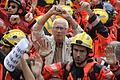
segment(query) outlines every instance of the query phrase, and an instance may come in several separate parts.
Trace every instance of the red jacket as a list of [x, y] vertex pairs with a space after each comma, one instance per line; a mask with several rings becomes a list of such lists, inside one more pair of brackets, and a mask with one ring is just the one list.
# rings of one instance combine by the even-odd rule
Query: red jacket
[[[65, 74], [66, 70], [71, 72], [68, 73], [67, 80], [75, 80], [73, 76], [74, 73], [73, 73], [76, 68], [72, 69], [70, 69], [72, 66], [68, 64], [67, 63], [65, 68], [65, 65], [64, 67], [62, 63], [58, 63], [50, 65], [45, 65], [43, 69], [43, 76], [45, 80], [48, 80], [53, 77], [53, 76], [61, 79], [64, 80], [63, 77], [65, 75], [67, 74]], [[100, 68], [99, 66], [100, 72], [99, 70], [100, 73], [95, 72], [95, 78], [98, 80], [107, 80], [106, 77], [107, 75], [111, 80], [115, 80], [114, 75], [111, 73], [112, 72], [104, 67], [102, 67]], [[91, 63], [87, 63], [83, 69], [84, 71], [83, 75], [84, 73], [84, 75], [82, 79], [83, 80], [90, 80], [91, 79], [89, 75], [88, 76], [89, 72], [91, 74], [90, 72], [96, 67], [98, 68], [98, 64], [95, 62], [89, 62]], [[91, 77], [93, 77], [92, 75]]]
[[[1, 63], [0, 66], [0, 80], [3, 80], [3, 67]], [[12, 80], [12, 79], [9, 73], [7, 71], [7, 73], [4, 79], [7, 80]]]

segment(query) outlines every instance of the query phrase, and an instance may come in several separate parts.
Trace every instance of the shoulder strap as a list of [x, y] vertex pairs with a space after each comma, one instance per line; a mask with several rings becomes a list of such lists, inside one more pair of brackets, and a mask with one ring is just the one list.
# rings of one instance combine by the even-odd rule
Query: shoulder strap
[[90, 80], [90, 77], [88, 77], [89, 75], [88, 76], [89, 73], [92, 69], [95, 63], [96, 65], [96, 63], [94, 60], [93, 62], [87, 63], [84, 68], [84, 75], [83, 80]]
[[71, 72], [72, 68], [72, 63], [68, 63], [64, 65], [63, 69], [64, 71], [63, 80], [67, 80], [68, 77], [70, 72]]

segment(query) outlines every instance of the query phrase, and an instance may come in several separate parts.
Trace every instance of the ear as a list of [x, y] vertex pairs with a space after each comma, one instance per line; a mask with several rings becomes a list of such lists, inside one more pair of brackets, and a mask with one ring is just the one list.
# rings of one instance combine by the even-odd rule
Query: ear
[[22, 9], [19, 9], [18, 12], [19, 13], [21, 14], [23, 11]]

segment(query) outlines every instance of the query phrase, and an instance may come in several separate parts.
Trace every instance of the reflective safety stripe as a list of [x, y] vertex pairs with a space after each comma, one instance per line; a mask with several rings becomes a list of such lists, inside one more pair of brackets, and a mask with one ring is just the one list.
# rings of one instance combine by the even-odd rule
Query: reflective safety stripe
[[0, 80], [2, 80], [3, 74], [3, 67], [1, 63], [0, 65]]
[[72, 74], [70, 73], [67, 80], [74, 80]]
[[50, 67], [51, 67], [53, 71], [57, 71], [57, 66], [54, 64], [50, 65]]
[[100, 20], [98, 17], [98, 15], [95, 21], [91, 23], [92, 26], [96, 26]]
[[12, 80], [12, 79], [9, 73], [8, 74], [8, 70], [5, 77], [5, 80]]

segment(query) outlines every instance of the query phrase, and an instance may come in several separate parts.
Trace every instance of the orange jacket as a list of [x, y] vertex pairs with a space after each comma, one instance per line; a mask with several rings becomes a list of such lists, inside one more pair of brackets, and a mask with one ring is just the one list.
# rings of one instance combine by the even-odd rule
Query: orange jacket
[[120, 26], [120, 2], [117, 2], [120, 0], [110, 0], [110, 2], [114, 7], [117, 12], [117, 24], [119, 24]]
[[[0, 66], [0, 80], [3, 80], [3, 67], [1, 63]], [[9, 73], [7, 71], [7, 73], [4, 79], [7, 80], [12, 80], [12, 79]]]
[[0, 39], [6, 31], [6, 29], [3, 29], [0, 25]]
[[[81, 11], [77, 10], [82, 8], [80, 8], [81, 6], [79, 4], [74, 1], [73, 4], [73, 9], [77, 12], [75, 14], [77, 15], [77, 19], [76, 20], [78, 23], [79, 24], [84, 26], [84, 30], [86, 31], [86, 27], [88, 20], [88, 12], [85, 10], [79, 10]], [[85, 0], [83, 1], [89, 2], [89, 0]]]
[[[62, 63], [57, 63], [55, 64], [49, 65], [45, 65], [43, 69], [43, 75], [45, 80], [50, 80], [48, 79], [52, 78], [52, 76], [59, 78], [63, 80], [64, 80], [63, 77], [65, 73], [65, 71], [64, 71], [66, 67], [67, 70], [70, 70], [69, 68], [67, 69], [68, 65], [71, 69], [71, 65], [67, 64], [65, 68], [65, 66], [63, 68]], [[111, 71], [106, 69], [106, 67], [101, 67], [103, 68], [98, 68], [100, 69], [100, 73], [96, 73], [95, 71], [95, 76], [97, 80], [104, 80], [107, 75], [111, 80], [115, 80], [115, 78], [113, 74], [109, 75], [111, 72]], [[89, 62], [91, 63], [87, 63], [83, 69], [84, 71], [84, 78], [83, 76], [82, 80], [90, 80], [90, 76], [88, 75], [92, 70], [95, 66], [96, 64], [96, 66], [99, 65], [95, 62]], [[75, 73], [71, 73], [74, 71], [71, 71], [76, 69], [73, 69], [68, 73], [67, 80], [74, 80], [73, 74]]]
[[96, 38], [98, 39], [94, 39], [94, 56], [97, 57], [105, 57], [106, 56], [104, 51], [107, 45], [112, 41], [118, 40], [117, 39], [117, 24], [115, 25], [116, 24], [112, 25], [114, 26], [108, 27], [109, 31], [109, 34], [107, 38], [106, 38], [101, 35], [97, 33], [97, 37]]
[[109, 34], [107, 38], [106, 38], [101, 35], [97, 33], [97, 36], [95, 40], [94, 38], [94, 45], [93, 43], [94, 47], [94, 57], [105, 57], [106, 55], [104, 51], [106, 47], [112, 40], [111, 36], [114, 36], [110, 34], [110, 36]]

